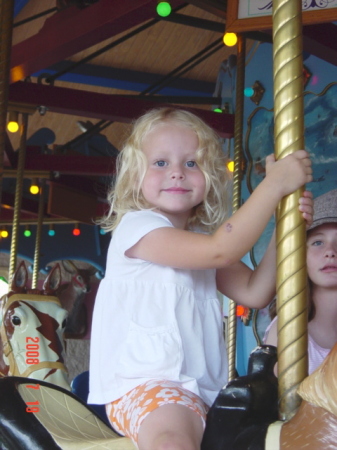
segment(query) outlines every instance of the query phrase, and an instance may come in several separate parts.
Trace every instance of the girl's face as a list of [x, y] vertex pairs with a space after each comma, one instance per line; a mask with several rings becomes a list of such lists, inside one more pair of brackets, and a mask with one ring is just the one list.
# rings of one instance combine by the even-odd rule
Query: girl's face
[[147, 170], [142, 185], [142, 193], [147, 202], [154, 206], [157, 211], [169, 218], [176, 227], [185, 228], [188, 219], [191, 215], [193, 208], [202, 202], [204, 198], [206, 184], [204, 176], [196, 162], [196, 154], [198, 147], [198, 139], [196, 133], [190, 129], [170, 122], [158, 126], [145, 137], [142, 148], [147, 160]]
[[308, 275], [314, 285], [327, 288], [337, 288], [337, 223], [326, 223], [315, 228], [308, 233], [307, 242], [307, 265]]

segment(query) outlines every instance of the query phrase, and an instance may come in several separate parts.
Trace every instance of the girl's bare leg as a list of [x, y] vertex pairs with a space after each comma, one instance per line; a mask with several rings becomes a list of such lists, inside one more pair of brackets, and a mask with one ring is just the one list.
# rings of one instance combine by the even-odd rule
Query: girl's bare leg
[[200, 450], [201, 442], [204, 430], [203, 422], [200, 416], [196, 412], [185, 406], [177, 404], [167, 404], [158, 408], [153, 411], [145, 418], [140, 427], [138, 435], [138, 444], [139, 450]]

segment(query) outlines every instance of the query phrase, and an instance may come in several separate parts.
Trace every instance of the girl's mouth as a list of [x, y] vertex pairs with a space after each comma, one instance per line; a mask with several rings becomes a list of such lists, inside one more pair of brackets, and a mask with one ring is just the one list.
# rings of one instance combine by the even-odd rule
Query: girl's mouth
[[172, 188], [164, 189], [165, 192], [175, 193], [179, 194], [180, 193], [184, 193], [189, 192], [189, 190], [179, 187], [170, 187]]
[[337, 266], [333, 265], [328, 265], [324, 266], [321, 270], [322, 272], [327, 273], [332, 272], [336, 272], [337, 270]]

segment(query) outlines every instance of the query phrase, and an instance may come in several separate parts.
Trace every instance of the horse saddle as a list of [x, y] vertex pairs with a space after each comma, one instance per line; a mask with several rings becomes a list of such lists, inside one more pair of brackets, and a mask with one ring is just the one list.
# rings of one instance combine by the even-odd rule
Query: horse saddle
[[119, 435], [97, 415], [95, 411], [74, 394], [56, 385], [35, 379], [12, 376], [0, 378], [0, 446], [2, 450], [58, 450], [62, 449], [71, 450], [107, 449], [130, 450], [135, 450], [135, 446], [130, 439]]

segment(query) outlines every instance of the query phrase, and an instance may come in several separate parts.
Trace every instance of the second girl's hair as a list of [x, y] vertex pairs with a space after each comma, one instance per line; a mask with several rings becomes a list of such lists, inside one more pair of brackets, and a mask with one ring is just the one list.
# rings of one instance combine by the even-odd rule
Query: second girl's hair
[[131, 134], [127, 140], [116, 161], [116, 178], [108, 193], [107, 197], [110, 207], [108, 214], [99, 222], [108, 231], [112, 231], [127, 212], [148, 209], [152, 209], [151, 205], [147, 203], [142, 194], [141, 187], [147, 168], [147, 161], [142, 149], [143, 141], [149, 133], [159, 126], [165, 123], [171, 123], [191, 129], [197, 134], [199, 145], [197, 152], [196, 161], [206, 180], [205, 196], [203, 202], [195, 207], [195, 211], [189, 222], [189, 228], [211, 231], [215, 229], [229, 216], [229, 191], [231, 176], [226, 164], [227, 160], [223, 152], [219, 136], [204, 122], [194, 114], [185, 110], [170, 108], [160, 108], [151, 110], [135, 121]]

